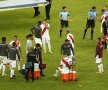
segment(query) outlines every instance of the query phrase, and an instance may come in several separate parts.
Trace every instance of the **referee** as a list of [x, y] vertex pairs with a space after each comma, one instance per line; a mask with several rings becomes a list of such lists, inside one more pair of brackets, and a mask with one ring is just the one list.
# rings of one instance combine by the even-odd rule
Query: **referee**
[[59, 14], [59, 15], [61, 18], [61, 24], [60, 35], [61, 38], [62, 34], [62, 30], [64, 27], [68, 28], [69, 27], [68, 22], [68, 18], [69, 14], [66, 10], [66, 7], [64, 6], [63, 5], [62, 10]]
[[97, 15], [96, 14], [96, 7], [94, 6], [91, 8], [93, 9], [88, 12], [88, 16], [85, 30], [84, 31], [83, 39], [85, 39], [86, 33], [89, 27], [90, 29], [91, 27], [91, 40], [93, 40], [93, 36], [95, 25], [95, 20]]

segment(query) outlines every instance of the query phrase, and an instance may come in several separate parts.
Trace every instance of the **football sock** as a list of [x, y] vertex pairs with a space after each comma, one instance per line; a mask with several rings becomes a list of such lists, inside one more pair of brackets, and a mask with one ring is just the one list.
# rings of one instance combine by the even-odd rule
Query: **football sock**
[[3, 65], [2, 76], [6, 75], [5, 74], [5, 71], [6, 67], [7, 66]]
[[83, 38], [84, 39], [87, 31], [85, 28]]
[[62, 35], [62, 30], [60, 28], [60, 38]]

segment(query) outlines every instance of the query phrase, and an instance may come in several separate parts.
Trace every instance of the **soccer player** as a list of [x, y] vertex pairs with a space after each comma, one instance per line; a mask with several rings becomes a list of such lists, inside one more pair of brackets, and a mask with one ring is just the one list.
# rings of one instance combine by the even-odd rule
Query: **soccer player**
[[16, 42], [13, 42], [11, 47], [9, 48], [8, 57], [11, 62], [10, 65], [10, 79], [16, 78], [15, 77], [15, 73], [14, 73], [16, 66], [16, 59], [17, 61], [16, 54], [18, 56], [18, 60], [20, 60], [20, 55], [18, 49], [16, 47]]
[[74, 36], [71, 34], [69, 30], [66, 31], [67, 35], [67, 38], [71, 44], [74, 49]]
[[32, 47], [32, 40], [34, 39], [32, 34], [30, 34], [26, 36], [27, 41], [26, 42], [26, 56]]
[[[107, 37], [105, 36], [108, 35], [108, 15], [107, 17], [106, 15], [105, 20], [102, 25], [103, 32], [101, 33], [103, 33], [103, 37]], [[105, 50], [107, 47], [106, 41], [104, 44], [103, 42], [104, 45]]]
[[71, 60], [74, 56], [74, 50], [71, 44], [70, 44], [68, 39], [65, 39], [65, 44], [64, 42], [61, 46], [61, 53], [62, 57], [66, 56], [70, 58]]
[[34, 39], [36, 44], [39, 43], [42, 47], [42, 40], [41, 42], [42, 38], [42, 34], [41, 21], [38, 21], [38, 25], [33, 27], [31, 30], [32, 34], [34, 35]]
[[45, 18], [43, 21], [43, 24], [41, 25], [42, 31], [42, 40], [44, 51], [45, 54], [46, 52], [46, 42], [48, 45], [49, 53], [52, 53], [51, 48], [50, 41], [50, 37], [49, 33], [50, 25]]
[[101, 39], [102, 38], [98, 38], [96, 49], [96, 56], [95, 54], [96, 59], [96, 63], [98, 66], [99, 71], [96, 73], [100, 73], [99, 74], [104, 72], [103, 67], [102, 61], [103, 53], [103, 45]]
[[103, 30], [102, 29], [102, 25], [105, 20], [106, 15], [105, 14], [105, 10], [103, 8], [101, 11], [101, 34]]
[[2, 76], [6, 75], [5, 72], [7, 61], [7, 55], [9, 47], [8, 46], [6, 43], [6, 37], [2, 37], [2, 43], [0, 43], [0, 57], [1, 59], [0, 70], [2, 69]]
[[[14, 41], [16, 44], [16, 47], [20, 53], [21, 58], [22, 60], [22, 56], [21, 45], [18, 39], [18, 36], [17, 35], [13, 36], [14, 38], [14, 40], [12, 40], [9, 44], [11, 47]], [[20, 61], [18, 60], [17, 61], [18, 70], [20, 70]], [[17, 58], [18, 59], [18, 56]]]
[[88, 12], [88, 16], [85, 30], [84, 31], [83, 39], [85, 39], [86, 33], [89, 27], [90, 28], [91, 26], [91, 40], [93, 40], [93, 36], [95, 25], [96, 15], [97, 17], [96, 12], [96, 7], [94, 6], [91, 8], [93, 9]]
[[108, 17], [108, 6], [106, 4], [104, 7], [105, 13], [104, 11], [106, 17], [107, 15]]
[[65, 26], [68, 30], [69, 25], [68, 24], [68, 20], [69, 12], [66, 11], [66, 7], [64, 6], [63, 5], [62, 10], [59, 14], [59, 15], [61, 18], [61, 24], [60, 35], [61, 38], [62, 34], [62, 30], [64, 27]]

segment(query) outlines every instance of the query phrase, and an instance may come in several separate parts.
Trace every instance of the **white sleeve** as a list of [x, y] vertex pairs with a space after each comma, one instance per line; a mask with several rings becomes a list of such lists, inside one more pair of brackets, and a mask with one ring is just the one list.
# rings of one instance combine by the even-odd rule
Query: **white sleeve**
[[11, 46], [13, 45], [11, 44], [15, 41], [12, 41], [8, 44]]

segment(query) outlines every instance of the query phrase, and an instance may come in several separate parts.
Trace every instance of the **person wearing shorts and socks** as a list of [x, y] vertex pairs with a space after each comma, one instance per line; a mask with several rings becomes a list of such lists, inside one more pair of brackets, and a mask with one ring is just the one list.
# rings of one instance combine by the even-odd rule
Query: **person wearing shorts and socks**
[[34, 39], [36, 44], [39, 43], [42, 47], [42, 34], [41, 21], [38, 21], [38, 25], [33, 27], [31, 30], [32, 34], [34, 35]]
[[8, 62], [6, 61], [8, 61], [7, 56], [8, 50], [9, 48], [7, 44], [6, 43], [6, 37], [2, 37], [2, 43], [0, 43], [0, 60], [1, 58], [0, 70], [2, 70], [2, 76], [6, 75], [5, 72], [6, 66]]
[[88, 16], [85, 30], [84, 31], [83, 39], [85, 39], [86, 33], [89, 28], [91, 28], [91, 40], [93, 40], [93, 36], [95, 25], [96, 15], [97, 17], [96, 12], [96, 7], [94, 6], [91, 8], [93, 9], [88, 12]]
[[11, 47], [9, 47], [8, 56], [9, 60], [11, 61], [10, 66], [10, 79], [16, 78], [15, 77], [15, 73], [14, 73], [16, 66], [16, 54], [18, 56], [18, 60], [20, 60], [20, 57], [18, 49], [16, 47], [16, 43], [14, 41]]
[[68, 24], [68, 20], [69, 12], [66, 11], [66, 7], [64, 6], [63, 5], [62, 10], [59, 14], [59, 15], [61, 18], [61, 24], [60, 35], [61, 38], [62, 34], [62, 30], [65, 26], [68, 30], [69, 25]]
[[96, 48], [96, 56], [95, 54], [96, 59], [96, 63], [98, 66], [99, 71], [96, 73], [100, 73], [99, 74], [104, 72], [103, 67], [102, 61], [103, 53], [103, 45], [101, 39], [102, 38], [98, 38], [98, 40]]
[[41, 25], [42, 31], [42, 42], [44, 50], [44, 53], [46, 53], [46, 42], [48, 45], [49, 53], [52, 53], [51, 49], [50, 38], [49, 32], [50, 26], [50, 25], [45, 18], [43, 21], [43, 24]]
[[[14, 38], [14, 40], [12, 40], [9, 44], [11, 47], [14, 41], [16, 44], [16, 47], [20, 53], [21, 58], [20, 56], [21, 60], [22, 58], [22, 54], [21, 45], [18, 39], [18, 36], [17, 35], [13, 36]], [[17, 65], [19, 71], [20, 69], [20, 61], [19, 61], [17, 56], [16, 55], [17, 59]]]

